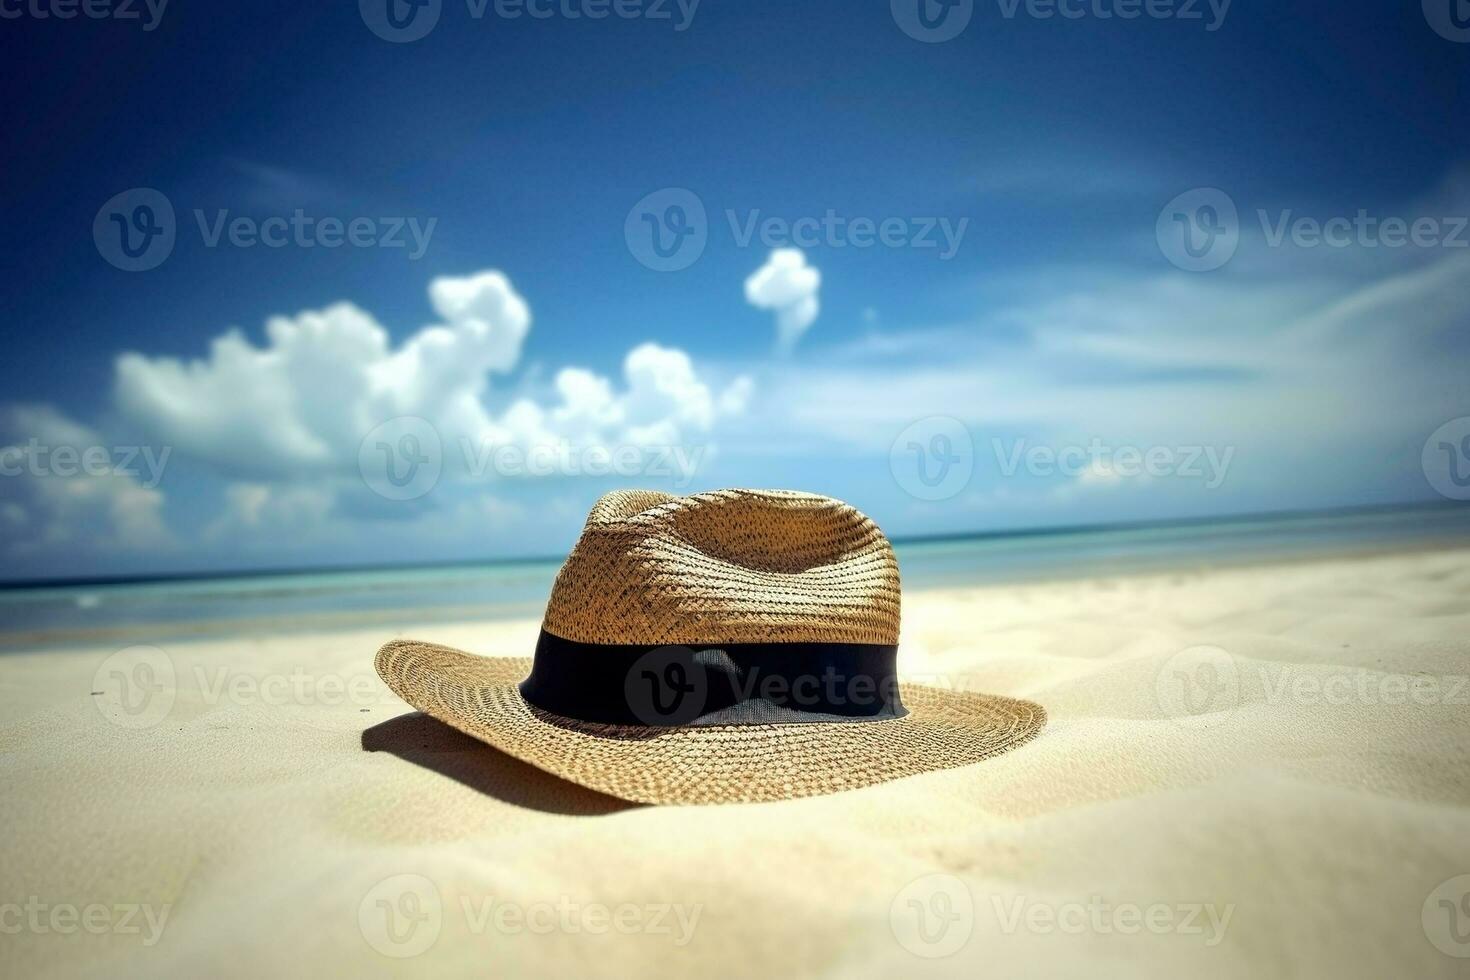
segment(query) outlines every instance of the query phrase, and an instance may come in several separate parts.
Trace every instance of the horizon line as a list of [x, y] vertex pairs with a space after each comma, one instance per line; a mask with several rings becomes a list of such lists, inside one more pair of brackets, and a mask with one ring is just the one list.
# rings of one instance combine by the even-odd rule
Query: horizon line
[[[1200, 516], [1143, 521], [1026, 527], [1006, 530], [971, 530], [952, 533], [911, 535], [889, 539], [895, 547], [928, 543], [1015, 539], [1072, 534], [1096, 534], [1142, 530], [1242, 524], [1265, 521], [1285, 521], [1436, 510], [1449, 511], [1466, 505], [1456, 501], [1424, 501], [1399, 503], [1359, 505], [1330, 508], [1255, 512], [1208, 517]], [[186, 571], [110, 576], [0, 580], [0, 592], [138, 584], [363, 573], [400, 569], [405, 571], [551, 563], [564, 561], [565, 555], [528, 555], [511, 557], [392, 563], [248, 568], [225, 570]]]

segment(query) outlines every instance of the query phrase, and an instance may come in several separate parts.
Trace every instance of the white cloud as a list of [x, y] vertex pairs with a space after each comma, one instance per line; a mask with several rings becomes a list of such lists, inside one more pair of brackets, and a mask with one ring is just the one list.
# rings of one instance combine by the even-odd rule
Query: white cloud
[[[187, 360], [130, 352], [117, 358], [110, 420], [124, 439], [186, 466], [191, 481], [208, 472], [226, 478], [218, 511], [189, 507], [197, 532], [216, 547], [229, 544], [243, 551], [334, 547], [360, 538], [359, 521], [375, 521], [398, 534], [425, 533], [450, 542], [521, 523], [521, 504], [486, 492], [498, 471], [477, 469], [499, 447], [595, 450], [693, 448], [698, 459], [719, 420], [743, 413], [752, 386], [748, 376], [713, 386], [682, 350], [646, 341], [626, 353], [619, 379], [574, 366], [561, 369], [544, 390], [534, 386], [495, 404], [492, 378], [515, 371], [532, 322], [529, 307], [502, 272], [486, 272], [432, 280], [427, 293], [437, 320], [398, 344], [372, 315], [347, 301], [266, 321], [264, 345], [257, 346], [235, 328], [214, 339], [203, 359]], [[19, 553], [54, 544], [82, 549], [125, 548], [152, 553], [172, 543], [157, 482], [122, 473], [57, 475], [24, 473], [0, 479], [0, 522], [7, 552]], [[400, 416], [423, 417], [435, 427], [444, 449], [441, 494], [414, 507], [395, 506], [371, 494], [357, 465], [363, 439], [375, 426]], [[50, 446], [104, 446], [102, 436], [48, 406], [21, 406], [0, 415], [0, 444], [12, 464], [29, 439]], [[559, 474], [529, 468], [521, 476]]]
[[[1128, 501], [1164, 499], [1181, 502], [1172, 513], [1347, 504], [1425, 494], [1417, 443], [1447, 419], [1465, 414], [1464, 351], [1470, 296], [1470, 257], [1459, 252], [1419, 255], [1417, 263], [1384, 262], [1372, 277], [1353, 267], [1332, 278], [1300, 276], [1290, 267], [1269, 278], [1150, 273], [1142, 276], [1088, 268], [1008, 284], [1011, 303], [965, 324], [905, 332], [911, 343], [890, 343], [888, 333], [857, 339], [821, 362], [773, 366], [761, 380], [762, 393], [744, 424], [746, 431], [779, 432], [786, 451], [880, 460], [904, 426], [933, 414], [962, 419], [976, 436], [976, 492], [999, 482], [991, 440], [1050, 447], [1087, 446], [1095, 436], [1111, 447], [1204, 448], [1233, 455], [1228, 482], [1210, 489], [1209, 478], [1112, 479], [1102, 470], [1080, 478], [1053, 477], [1078, 493], [1059, 494], [1082, 520], [1110, 519]], [[1129, 517], [1159, 516], [1135, 509]], [[1018, 492], [1035, 488], [1017, 479]]]
[[681, 350], [644, 342], [626, 354], [622, 386], [585, 368], [564, 367], [555, 377], [549, 401], [519, 397], [497, 415], [489, 407], [490, 378], [515, 369], [532, 320], [528, 306], [501, 272], [489, 271], [462, 278], [437, 278], [429, 286], [429, 299], [442, 322], [425, 327], [394, 349], [386, 329], [368, 313], [348, 303], [267, 321], [265, 347], [255, 347], [236, 330], [213, 341], [208, 358], [189, 362], [130, 353], [118, 359], [116, 397], [121, 413], [150, 437], [241, 481], [236, 510], [254, 500], [260, 485], [316, 474], [355, 474], [361, 441], [376, 425], [401, 415], [428, 419], [449, 451], [444, 462], [452, 467], [457, 446], [593, 446], [670, 444], [709, 432], [719, 416], [741, 411], [748, 382], [741, 378], [717, 396]]
[[111, 445], [100, 433], [70, 420], [48, 405], [14, 405], [0, 414], [0, 523], [6, 528], [4, 552], [17, 556], [48, 548], [162, 551], [175, 543], [161, 517], [164, 497], [155, 484], [168, 457], [143, 460], [133, 447]]
[[350, 466], [363, 435], [381, 421], [401, 415], [419, 415], [452, 432], [482, 432], [491, 422], [481, 401], [490, 372], [506, 372], [515, 365], [530, 324], [529, 309], [501, 272], [484, 272], [467, 278], [436, 278], [429, 287], [430, 302], [445, 322], [422, 329], [394, 351], [387, 331], [371, 315], [347, 302], [266, 322], [267, 346], [258, 348], [233, 329], [215, 340], [206, 359], [187, 362], [127, 352], [116, 363], [116, 396], [119, 409], [152, 438], [228, 473], [257, 476], [283, 476]]
[[744, 285], [746, 301], [758, 309], [769, 310], [775, 314], [778, 334], [777, 347], [783, 352], [791, 350], [816, 319], [819, 312], [820, 271], [808, 265], [802, 252], [794, 248], [779, 248], [772, 251], [767, 263], [749, 276]]

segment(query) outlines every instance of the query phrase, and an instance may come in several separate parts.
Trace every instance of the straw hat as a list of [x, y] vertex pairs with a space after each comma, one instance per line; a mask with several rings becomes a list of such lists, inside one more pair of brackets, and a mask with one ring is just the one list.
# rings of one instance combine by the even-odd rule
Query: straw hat
[[828, 793], [980, 761], [1034, 737], [1046, 720], [1040, 705], [1007, 697], [898, 682], [895, 668], [900, 620], [900, 577], [891, 545], [873, 521], [840, 500], [790, 491], [727, 490], [677, 497], [654, 491], [618, 491], [600, 498], [554, 584], [534, 658], [486, 658], [430, 643], [393, 640], [377, 653], [376, 670], [396, 693], [427, 714], [524, 761], [594, 790], [637, 802], [675, 804], [768, 801]]

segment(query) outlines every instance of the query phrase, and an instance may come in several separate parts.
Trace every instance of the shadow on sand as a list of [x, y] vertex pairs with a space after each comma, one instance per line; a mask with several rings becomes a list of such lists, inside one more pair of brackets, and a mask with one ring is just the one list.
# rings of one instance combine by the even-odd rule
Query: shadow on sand
[[383, 751], [457, 781], [480, 792], [513, 805], [564, 815], [593, 816], [620, 812], [640, 806], [566, 781], [495, 749], [423, 713], [411, 712], [373, 726], [362, 732], [362, 748], [369, 752]]

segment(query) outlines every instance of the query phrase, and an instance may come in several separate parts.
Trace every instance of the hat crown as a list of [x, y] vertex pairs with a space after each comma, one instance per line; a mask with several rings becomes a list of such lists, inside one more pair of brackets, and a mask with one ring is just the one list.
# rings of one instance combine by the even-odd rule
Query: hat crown
[[730, 489], [680, 497], [656, 491], [618, 491], [602, 496], [592, 508], [580, 539], [559, 571], [547, 609], [544, 629], [565, 639], [598, 644], [682, 644], [803, 642], [897, 644], [900, 606], [898, 566], [890, 543], [877, 526], [858, 510], [834, 498], [794, 491]]

